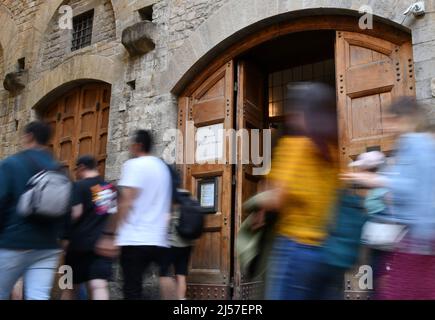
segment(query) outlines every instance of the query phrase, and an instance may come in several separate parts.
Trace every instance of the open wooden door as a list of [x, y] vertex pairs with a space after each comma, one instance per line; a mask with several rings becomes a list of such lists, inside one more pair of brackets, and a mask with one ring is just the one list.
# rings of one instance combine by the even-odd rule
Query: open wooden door
[[[188, 281], [188, 298], [193, 299], [230, 299], [231, 279], [231, 233], [232, 183], [233, 174], [232, 165], [224, 156], [229, 149], [228, 141], [222, 138], [223, 143], [219, 143], [219, 139], [209, 137], [220, 130], [233, 129], [233, 105], [234, 83], [233, 62], [228, 62], [204, 81], [190, 95], [179, 98], [179, 127], [183, 132], [184, 142], [182, 147], [184, 151], [182, 171], [184, 186], [188, 190], [201, 201], [214, 203], [206, 217], [204, 233], [195, 245], [190, 262]], [[195, 158], [191, 163], [189, 157], [195, 153]], [[214, 159], [220, 159], [215, 163], [209, 163]], [[194, 139], [195, 134], [198, 134], [198, 140]], [[200, 163], [207, 158], [207, 163]], [[220, 150], [213, 149], [216, 145]], [[203, 198], [200, 193], [205, 193]], [[201, 143], [202, 149], [198, 149]], [[202, 186], [206, 187], [203, 191]]]
[[378, 150], [387, 153], [393, 148], [392, 136], [383, 132], [381, 116], [386, 109], [395, 98], [403, 96], [415, 95], [414, 72], [411, 41], [404, 39], [403, 43], [394, 43], [362, 34], [338, 31], [336, 35], [336, 75], [338, 102], [338, 112], [340, 132], [340, 148], [342, 165], [345, 166], [360, 154], [369, 150]]
[[[336, 36], [336, 75], [338, 106], [340, 155], [342, 167], [346, 168], [349, 162], [355, 159], [358, 155], [367, 151], [378, 150], [388, 155], [393, 148], [393, 140], [391, 135], [384, 133], [382, 125], [382, 114], [394, 99], [401, 96], [415, 96], [414, 72], [411, 41], [407, 38], [400, 43], [394, 43], [381, 39], [357, 33], [337, 31]], [[358, 267], [346, 274], [345, 285], [345, 299], [366, 299], [368, 293], [358, 286]], [[361, 264], [367, 264], [363, 254]]]
[[[240, 61], [238, 64], [238, 76], [237, 85], [238, 87], [236, 127], [239, 133], [238, 137], [243, 137], [243, 139], [238, 138], [237, 145], [236, 188], [236, 207], [234, 221], [235, 221], [234, 228], [235, 239], [237, 240], [237, 233], [242, 223], [246, 217], [246, 213], [242, 212], [242, 206], [244, 202], [257, 193], [258, 183], [263, 176], [255, 174], [252, 168], [263, 165], [257, 161], [253, 161], [252, 153], [262, 156], [262, 130], [264, 127], [264, 77], [261, 71], [252, 63], [248, 61]], [[261, 298], [262, 282], [249, 280], [240, 268], [236, 252], [234, 253], [235, 267], [235, 274], [234, 276], [235, 284], [234, 299], [256, 299]], [[251, 133], [253, 129], [259, 132], [258, 139], [253, 139]]]

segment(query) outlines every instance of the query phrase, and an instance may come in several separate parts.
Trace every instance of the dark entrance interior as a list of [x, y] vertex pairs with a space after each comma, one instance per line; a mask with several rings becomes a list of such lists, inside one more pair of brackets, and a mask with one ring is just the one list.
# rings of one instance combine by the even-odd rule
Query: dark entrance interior
[[287, 85], [293, 82], [316, 81], [323, 82], [335, 87], [335, 31], [329, 30], [323, 30], [321, 31], [309, 31], [291, 34], [286, 35], [267, 42], [259, 46], [254, 48], [239, 58], [242, 60], [248, 60], [258, 67], [264, 77], [263, 81], [264, 85], [264, 107], [265, 125], [272, 129], [272, 145], [274, 146], [277, 138], [282, 134], [283, 110], [286, 94], [286, 89]]

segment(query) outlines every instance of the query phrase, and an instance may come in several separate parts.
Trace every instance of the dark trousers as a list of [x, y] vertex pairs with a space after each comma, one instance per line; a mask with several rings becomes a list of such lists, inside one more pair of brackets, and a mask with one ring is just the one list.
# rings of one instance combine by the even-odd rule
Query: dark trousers
[[142, 285], [144, 273], [149, 265], [153, 262], [157, 263], [159, 267], [161, 266], [165, 248], [156, 246], [123, 246], [121, 249], [120, 263], [123, 276], [123, 294], [125, 300], [139, 300], [143, 299]]
[[312, 296], [310, 296], [310, 300], [344, 300], [344, 278], [346, 270], [345, 268], [338, 267], [330, 265], [325, 263], [320, 263], [316, 269], [313, 275], [311, 287], [313, 288], [312, 292]]

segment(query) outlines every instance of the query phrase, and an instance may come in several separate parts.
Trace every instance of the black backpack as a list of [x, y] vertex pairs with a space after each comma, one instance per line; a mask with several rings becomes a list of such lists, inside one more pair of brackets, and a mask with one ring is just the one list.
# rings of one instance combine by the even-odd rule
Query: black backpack
[[171, 174], [172, 186], [172, 201], [179, 206], [179, 218], [178, 223], [175, 227], [178, 234], [183, 238], [189, 240], [196, 240], [202, 236], [204, 225], [204, 213], [202, 208], [197, 200], [193, 198], [189, 191], [179, 189], [180, 179], [176, 170], [171, 166], [167, 164]]

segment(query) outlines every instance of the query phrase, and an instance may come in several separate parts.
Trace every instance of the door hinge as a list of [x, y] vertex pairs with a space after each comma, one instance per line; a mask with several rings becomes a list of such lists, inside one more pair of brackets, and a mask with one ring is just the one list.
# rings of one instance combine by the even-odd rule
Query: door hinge
[[234, 92], [237, 92], [238, 90], [238, 82], [235, 82], [234, 85]]
[[232, 175], [232, 185], [235, 185], [236, 183], [236, 176], [234, 175]]

